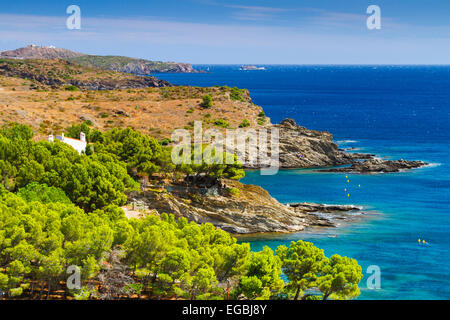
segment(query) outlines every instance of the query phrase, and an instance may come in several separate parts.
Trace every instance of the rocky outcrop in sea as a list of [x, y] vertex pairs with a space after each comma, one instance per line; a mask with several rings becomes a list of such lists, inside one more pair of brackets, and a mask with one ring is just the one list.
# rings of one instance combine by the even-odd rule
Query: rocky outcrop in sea
[[[324, 172], [352, 172], [357, 173], [396, 172], [421, 167], [428, 164], [421, 161], [395, 160], [383, 160], [379, 159], [373, 154], [359, 153], [348, 150], [339, 149], [338, 145], [333, 140], [333, 136], [330, 132], [311, 130], [299, 125], [292, 119], [285, 119], [280, 124], [270, 125], [267, 128], [277, 128], [279, 131], [279, 160], [281, 169], [320, 168]], [[243, 164], [246, 169], [258, 169], [261, 167], [257, 164], [255, 165]], [[324, 169], [328, 167], [340, 167], [336, 168]]]
[[[361, 208], [354, 206], [324, 205], [308, 203], [284, 205], [272, 198], [267, 191], [258, 186], [252, 185], [246, 185], [236, 181], [224, 180], [220, 186], [213, 186], [209, 188], [195, 188], [190, 185], [174, 185], [158, 190], [150, 189], [140, 194], [136, 193], [129, 194], [129, 202], [134, 203], [139, 203], [140, 208], [148, 212], [155, 210], [160, 213], [167, 212], [173, 213], [177, 217], [184, 217], [197, 223], [210, 223], [228, 232], [235, 234], [274, 233], [288, 233], [301, 231], [308, 227], [316, 226], [327, 227], [336, 227], [338, 220], [345, 220], [352, 217], [351, 213], [360, 212]], [[233, 188], [240, 191], [236, 195], [232, 195], [227, 191]]]
[[350, 153], [339, 150], [338, 145], [333, 142], [333, 136], [330, 132], [322, 131], [310, 130], [297, 124], [293, 119], [285, 119], [280, 124], [272, 125], [279, 129], [280, 141], [279, 147], [280, 151], [280, 166], [284, 169], [325, 167], [351, 164], [360, 159], [371, 159], [374, 155], [358, 153]]
[[326, 172], [335, 172], [358, 173], [393, 173], [422, 167], [427, 165], [427, 163], [420, 161], [410, 161], [401, 159], [392, 161], [393, 160], [386, 160], [373, 158], [362, 162], [357, 162], [348, 167], [336, 168], [320, 170]]

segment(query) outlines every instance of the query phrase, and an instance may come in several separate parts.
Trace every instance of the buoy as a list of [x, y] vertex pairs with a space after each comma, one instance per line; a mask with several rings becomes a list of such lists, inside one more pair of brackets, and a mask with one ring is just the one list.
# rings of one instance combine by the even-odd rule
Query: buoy
[[348, 183], [351, 181], [347, 180], [347, 184]]
[[358, 185], [359, 188], [362, 186]]
[[426, 242], [427, 241], [423, 240], [423, 244], [426, 244]]
[[349, 197], [350, 197], [350, 194], [346, 195]]
[[421, 239], [418, 239], [419, 245], [421, 243]]
[[345, 193], [347, 190], [348, 189], [344, 189]]

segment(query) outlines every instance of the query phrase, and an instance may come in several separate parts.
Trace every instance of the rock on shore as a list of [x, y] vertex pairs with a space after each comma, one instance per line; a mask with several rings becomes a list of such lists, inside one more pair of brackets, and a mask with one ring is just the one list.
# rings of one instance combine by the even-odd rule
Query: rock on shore
[[392, 161], [393, 160], [370, 159], [363, 162], [358, 162], [348, 167], [337, 168], [321, 170], [319, 171], [332, 172], [361, 173], [393, 173], [411, 169], [418, 168], [425, 166], [427, 163], [420, 161], [410, 161], [401, 159]]
[[362, 208], [357, 206], [351, 205], [332, 205], [312, 203], [293, 203], [288, 205], [292, 209], [297, 212], [305, 213], [307, 216], [307, 220], [310, 226], [337, 227], [338, 221], [347, 220], [352, 220], [356, 216], [361, 216], [363, 213]]
[[[177, 217], [184, 217], [197, 223], [210, 223], [228, 232], [235, 234], [270, 233], [287, 233], [301, 231], [310, 226], [321, 226], [332, 227], [337, 225], [328, 217], [335, 215], [340, 219], [345, 219], [345, 212], [357, 211], [361, 209], [353, 206], [330, 206], [310, 203], [285, 205], [280, 203], [265, 190], [258, 186], [246, 185], [236, 181], [226, 180], [223, 189], [211, 188], [204, 194], [194, 188], [185, 186], [171, 186], [169, 191], [164, 190], [156, 191], [149, 190], [143, 194], [129, 194], [129, 202], [139, 202], [145, 211], [156, 210], [160, 213], [164, 212], [173, 213]], [[226, 192], [232, 188], [239, 189], [238, 195], [232, 196]]]
[[[279, 150], [280, 168], [285, 169], [308, 168], [323, 168], [319, 171], [326, 172], [346, 172], [369, 173], [384, 172], [388, 173], [417, 168], [427, 164], [420, 161], [396, 160], [394, 161], [377, 159], [374, 154], [369, 154], [352, 152], [348, 152], [339, 148], [337, 144], [333, 142], [333, 137], [331, 133], [323, 131], [310, 130], [297, 124], [293, 119], [285, 119], [280, 124], [270, 125], [279, 130]], [[245, 167], [251, 169], [258, 169], [259, 165], [252, 165], [244, 164]], [[334, 167], [348, 165], [350, 166], [340, 168], [322, 169], [328, 167]]]
[[333, 142], [333, 134], [323, 131], [310, 130], [297, 124], [293, 119], [285, 119], [279, 124], [273, 126], [279, 129], [280, 139], [280, 162], [281, 168], [289, 169], [290, 168], [312, 168], [351, 164], [358, 159], [369, 159], [374, 155], [357, 153], [349, 153], [339, 150], [338, 145]]
[[[375, 155], [359, 153], [351, 153], [345, 152], [339, 149], [337, 144], [333, 143], [333, 137], [331, 133], [324, 131], [311, 130], [299, 125], [292, 119], [285, 119], [279, 124], [269, 125], [267, 129], [275, 128], [279, 130], [279, 163], [281, 169], [316, 168], [353, 164], [357, 160], [373, 158]], [[251, 164], [245, 163], [244, 167], [248, 169], [258, 169], [262, 166], [258, 164]], [[271, 149], [269, 144], [268, 148], [269, 154]], [[270, 142], [270, 132], [268, 140]], [[247, 160], [248, 158], [248, 149], [247, 151]]]

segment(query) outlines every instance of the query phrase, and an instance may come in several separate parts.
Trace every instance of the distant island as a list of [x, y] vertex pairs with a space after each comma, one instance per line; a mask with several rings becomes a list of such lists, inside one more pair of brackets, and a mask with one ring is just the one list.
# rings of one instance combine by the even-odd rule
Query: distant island
[[243, 65], [240, 68], [240, 70], [245, 71], [264, 70], [266, 70], [265, 67], [258, 67], [254, 65]]
[[79, 65], [87, 67], [93, 67], [101, 69], [128, 73], [136, 75], [148, 75], [154, 73], [195, 73], [200, 72], [193, 68], [191, 64], [184, 63], [170, 62], [153, 61], [142, 59], [121, 56], [107, 55], [109, 56], [92, 55], [76, 52], [66, 49], [56, 48], [53, 46], [37, 46], [32, 44], [25, 47], [13, 50], [0, 52], [0, 58], [23, 59], [64, 59]]

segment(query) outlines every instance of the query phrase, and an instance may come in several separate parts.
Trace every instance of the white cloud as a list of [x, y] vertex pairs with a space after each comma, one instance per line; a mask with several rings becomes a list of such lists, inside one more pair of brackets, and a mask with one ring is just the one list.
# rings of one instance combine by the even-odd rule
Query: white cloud
[[277, 14], [288, 11], [287, 9], [279, 8], [256, 6], [232, 5], [225, 5], [225, 7], [236, 9], [233, 15], [234, 18], [238, 20], [246, 20], [255, 21], [272, 19], [277, 16]]
[[302, 25], [289, 27], [256, 25], [243, 25], [238, 23], [220, 24], [193, 23], [161, 20], [156, 17], [146, 17], [131, 19], [93, 18], [85, 17], [82, 21], [82, 30], [77, 31], [65, 29], [65, 17], [60, 17], [0, 14], [0, 50], [11, 49], [13, 45], [31, 43], [46, 45], [53, 45], [92, 54], [116, 54], [163, 60], [172, 60], [202, 63], [335, 63], [450, 63], [450, 45], [445, 37], [450, 33], [448, 28], [441, 28], [430, 34], [430, 29], [414, 26], [406, 26], [386, 21], [381, 32], [366, 30], [364, 16], [321, 12], [313, 18], [308, 19]]

